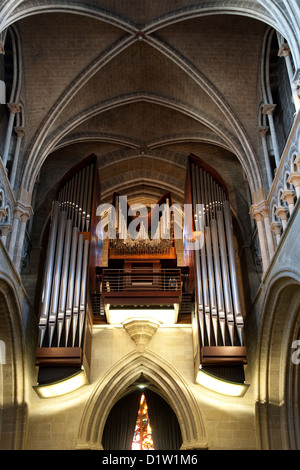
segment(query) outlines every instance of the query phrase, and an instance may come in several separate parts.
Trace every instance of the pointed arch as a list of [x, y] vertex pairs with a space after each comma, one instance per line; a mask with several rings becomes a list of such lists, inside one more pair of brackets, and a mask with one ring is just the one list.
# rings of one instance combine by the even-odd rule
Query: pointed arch
[[155, 353], [146, 350], [143, 354], [136, 352], [130, 353], [116, 364], [96, 386], [84, 411], [79, 433], [78, 448], [102, 449], [101, 440], [105, 424], [110, 411], [117, 401], [127, 392], [129, 387], [142, 375], [153, 384], [160, 395], [170, 406], [177, 416], [183, 440], [182, 449], [203, 449], [207, 447], [207, 441], [202, 418], [194, 397], [182, 378], [177, 371]]
[[262, 313], [264, 318], [259, 336], [258, 375], [258, 384], [257, 417], [259, 425], [259, 442], [262, 450], [274, 450], [278, 449], [295, 450], [300, 448], [300, 440], [299, 425], [300, 421], [299, 406], [299, 387], [300, 373], [299, 364], [300, 312], [300, 283], [299, 274], [286, 271], [275, 276], [270, 283]]

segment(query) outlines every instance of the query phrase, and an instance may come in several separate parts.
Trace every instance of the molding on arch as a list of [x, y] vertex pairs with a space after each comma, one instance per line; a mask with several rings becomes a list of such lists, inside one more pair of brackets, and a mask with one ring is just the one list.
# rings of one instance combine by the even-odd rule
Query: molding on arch
[[160, 394], [167, 402], [176, 414], [182, 434], [183, 441], [181, 449], [206, 449], [208, 446], [202, 418], [194, 397], [180, 374], [165, 361], [153, 352], [146, 350], [141, 354], [136, 351], [129, 354], [112, 367], [96, 386], [84, 411], [80, 428], [77, 449], [97, 449], [102, 450], [101, 440], [105, 424], [110, 411], [116, 402], [126, 394], [129, 387], [142, 375], [154, 385]]
[[[257, 409], [258, 437], [260, 448], [264, 450], [291, 450], [300, 448], [299, 421], [295, 418], [299, 404], [297, 390], [299, 383], [299, 373], [296, 368], [300, 366], [293, 364], [292, 359], [293, 350], [292, 345], [300, 331], [300, 280], [299, 273], [288, 271], [284, 271], [274, 276], [269, 282], [265, 295], [265, 300], [262, 306], [261, 325], [258, 335], [257, 368]], [[277, 432], [281, 429], [280, 436]]]

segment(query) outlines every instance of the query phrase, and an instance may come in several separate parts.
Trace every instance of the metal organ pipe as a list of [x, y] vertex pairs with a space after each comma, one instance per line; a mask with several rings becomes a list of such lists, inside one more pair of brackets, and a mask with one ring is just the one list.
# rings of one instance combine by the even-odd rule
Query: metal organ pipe
[[72, 220], [69, 219], [67, 222], [66, 227], [64, 247], [64, 254], [62, 272], [62, 277], [60, 289], [60, 294], [58, 311], [57, 324], [58, 331], [57, 334], [58, 335], [57, 340], [57, 345], [59, 348], [61, 336], [63, 328], [66, 305], [67, 294], [68, 280], [68, 274], [70, 254], [70, 245], [72, 230]]
[[77, 253], [78, 228], [74, 226], [72, 233], [72, 243], [71, 248], [70, 263], [68, 279], [68, 288], [66, 308], [65, 327], [65, 347], [67, 346], [68, 342], [69, 335], [71, 323], [73, 304], [74, 291], [75, 277], [76, 257]]
[[[201, 264], [199, 250], [197, 249], [195, 250], [196, 272], [197, 292], [198, 306], [198, 313], [200, 329], [201, 339], [203, 345], [205, 341], [205, 333], [203, 305], [202, 279], [201, 272]], [[192, 180], [192, 186], [193, 196], [192, 194], [194, 208], [195, 222], [196, 226], [196, 230], [198, 230], [199, 226], [198, 216], [197, 211], [197, 204], [198, 200], [196, 178], [195, 169], [194, 165], [191, 166]]]
[[51, 346], [56, 322], [58, 306], [59, 293], [61, 278], [61, 269], [62, 263], [64, 242], [64, 238], [66, 219], [66, 212], [61, 212], [59, 218], [59, 224], [57, 240], [57, 245], [55, 257], [54, 277], [53, 281], [49, 320], [48, 322], [49, 330], [49, 346]]
[[80, 286], [81, 280], [82, 264], [83, 242], [83, 234], [79, 234], [78, 241], [77, 259], [76, 268], [75, 290], [74, 291], [73, 311], [72, 326], [73, 335], [72, 338], [72, 345], [74, 346], [75, 342], [77, 329], [79, 309], [80, 295]]
[[88, 264], [89, 244], [89, 240], [84, 240], [83, 259], [82, 271], [81, 282], [80, 300], [79, 315], [79, 336], [78, 345], [80, 348], [82, 339], [84, 324], [85, 317], [86, 301], [87, 276], [88, 272]]
[[54, 202], [52, 209], [52, 217], [48, 247], [47, 254], [45, 270], [44, 287], [43, 285], [42, 301], [39, 324], [40, 332], [40, 347], [42, 346], [44, 338], [47, 325], [48, 315], [50, 302], [50, 298], [52, 286], [52, 279], [54, 263], [54, 257], [58, 224], [59, 208], [59, 202]]
[[235, 256], [233, 237], [232, 223], [229, 205], [228, 201], [224, 201], [225, 224], [226, 228], [226, 235], [228, 250], [229, 257], [230, 273], [232, 286], [232, 290], [234, 309], [235, 318], [237, 329], [239, 336], [240, 344], [243, 345], [242, 332], [243, 325], [243, 321], [241, 305], [237, 275], [236, 263]]

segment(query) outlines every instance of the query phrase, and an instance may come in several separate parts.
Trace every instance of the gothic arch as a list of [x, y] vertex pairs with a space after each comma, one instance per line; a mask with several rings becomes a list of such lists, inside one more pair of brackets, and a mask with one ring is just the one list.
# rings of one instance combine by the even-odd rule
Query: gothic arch
[[[0, 367], [1, 392], [0, 403], [0, 449], [22, 449], [23, 445], [23, 428], [25, 416], [25, 411], [22, 407], [24, 402], [24, 367], [23, 360], [24, 356], [22, 334], [22, 330], [20, 322], [20, 309], [18, 301], [13, 289], [6, 280], [2, 279], [0, 273], [0, 337], [2, 349], [5, 353], [5, 357], [2, 356]], [[14, 433], [11, 432], [11, 426], [14, 426]]]
[[300, 368], [297, 351], [300, 347], [293, 342], [300, 339], [300, 277], [290, 271], [276, 276], [270, 284], [263, 312], [262, 326], [259, 337], [258, 378], [258, 399], [257, 416], [259, 427], [259, 442], [261, 449], [268, 450], [282, 449], [287, 450], [300, 449], [300, 441], [299, 426], [300, 422], [299, 407], [299, 392]]
[[201, 415], [194, 398], [181, 376], [166, 362], [154, 353], [146, 350], [143, 354], [135, 352], [129, 354], [115, 365], [96, 386], [83, 414], [79, 435], [78, 448], [102, 449], [101, 440], [105, 424], [110, 411], [114, 405], [126, 392], [131, 385], [143, 374], [145, 378], [155, 386], [157, 391], [171, 407], [177, 416], [183, 439], [182, 449], [203, 449], [207, 447], [207, 441]]

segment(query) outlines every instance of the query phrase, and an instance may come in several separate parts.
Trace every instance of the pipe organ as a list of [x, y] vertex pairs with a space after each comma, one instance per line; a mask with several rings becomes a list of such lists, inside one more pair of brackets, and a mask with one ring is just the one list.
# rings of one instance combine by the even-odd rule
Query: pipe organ
[[201, 163], [199, 159], [190, 156], [188, 165], [186, 191], [186, 201], [192, 204], [193, 210], [193, 229], [197, 235], [201, 234], [199, 248], [195, 248], [194, 253], [196, 330], [198, 334], [194, 335], [200, 343], [196, 345], [196, 352], [195, 368], [207, 368], [211, 371], [217, 371], [217, 366], [227, 367], [227, 373], [231, 373], [230, 366], [239, 367], [238, 376], [242, 376], [241, 372], [246, 361], [246, 352], [243, 333], [244, 323], [236, 263], [231, 213], [225, 185], [220, 177], [209, 167]]
[[70, 171], [63, 179], [59, 185], [56, 198], [52, 206], [49, 235], [43, 281], [39, 317], [39, 336], [36, 357], [36, 363], [40, 368], [39, 374], [40, 378], [47, 372], [51, 372], [59, 377], [61, 373], [68, 373], [68, 367], [83, 367], [88, 368], [91, 318], [89, 294], [93, 291], [95, 272], [95, 267], [100, 262], [94, 235], [96, 222], [93, 217], [96, 212], [95, 205], [98, 201], [99, 185], [97, 178], [96, 156], [91, 156]]

